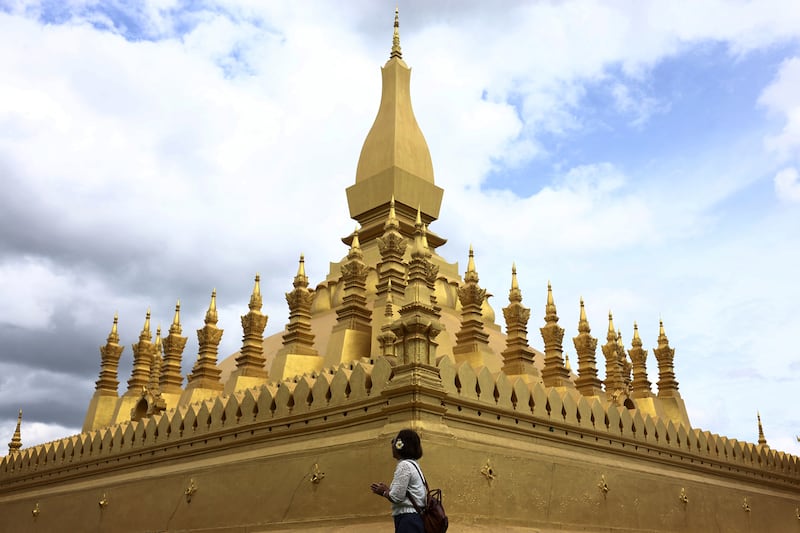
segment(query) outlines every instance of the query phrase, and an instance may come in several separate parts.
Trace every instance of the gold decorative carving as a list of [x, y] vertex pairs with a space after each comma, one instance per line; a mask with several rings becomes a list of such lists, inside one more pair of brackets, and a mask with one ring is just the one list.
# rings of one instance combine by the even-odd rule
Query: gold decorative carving
[[610, 489], [607, 483], [604, 475], [601, 475], [601, 479], [597, 486], [600, 489], [604, 496], [607, 494]]
[[751, 508], [748, 501], [747, 497], [745, 496], [743, 500], [742, 507], [745, 512], [751, 512]]
[[486, 462], [483, 466], [480, 471], [481, 474], [484, 475], [489, 483], [493, 482], [496, 478], [496, 473], [492, 467], [488, 458]]
[[100, 508], [103, 509], [109, 504], [109, 501], [105, 492], [102, 496], [98, 503]]
[[189, 486], [184, 490], [184, 494], [186, 498], [187, 503], [190, 503], [195, 492], [197, 492], [198, 488], [196, 484], [194, 479], [190, 479]]
[[32, 511], [32, 515], [34, 518], [38, 517], [41, 512], [40, 506], [38, 502], [37, 502], [34, 507]]
[[312, 484], [318, 484], [324, 479], [326, 474], [323, 472], [321, 472], [318, 463], [315, 463], [312, 469], [312, 474], [311, 472], [310, 480]]
[[679, 499], [682, 503], [687, 504], [689, 500], [688, 501], [688, 496], [685, 488], [681, 488], [680, 494], [679, 495]]

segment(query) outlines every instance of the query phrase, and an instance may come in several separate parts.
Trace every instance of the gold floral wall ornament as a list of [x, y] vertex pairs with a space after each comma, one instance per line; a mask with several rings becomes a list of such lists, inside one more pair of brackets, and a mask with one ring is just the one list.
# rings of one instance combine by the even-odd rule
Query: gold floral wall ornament
[[315, 484], [319, 484], [325, 477], [325, 473], [320, 471], [318, 463], [315, 463], [313, 467], [312, 472], [310, 478], [311, 483]]
[[103, 493], [102, 497], [101, 498], [98, 503], [100, 508], [102, 509], [106, 507], [107, 506], [109, 502], [106, 493]]
[[796, 518], [799, 520], [800, 520], [800, 507], [799, 507], [795, 509]]
[[601, 479], [597, 486], [602, 492], [604, 496], [607, 494], [610, 489], [605, 479], [604, 475], [601, 475]]
[[185, 489], [184, 494], [186, 498], [187, 503], [190, 503], [192, 499], [193, 495], [197, 490], [197, 486], [194, 480], [195, 479], [190, 479], [190, 481], [189, 486]]
[[491, 466], [488, 458], [484, 466], [480, 469], [480, 473], [485, 476], [487, 480], [491, 483], [496, 479], [496, 473]]
[[745, 512], [751, 512], [751, 508], [748, 502], [748, 500], [746, 496], [745, 496], [743, 500], [742, 507]]
[[688, 496], [685, 488], [681, 488], [680, 494], [679, 495], [679, 499], [682, 503], [687, 504], [689, 500], [688, 501]]
[[32, 516], [35, 518], [39, 516], [40, 512], [41, 512], [39, 503], [37, 502], [34, 507], [32, 511]]

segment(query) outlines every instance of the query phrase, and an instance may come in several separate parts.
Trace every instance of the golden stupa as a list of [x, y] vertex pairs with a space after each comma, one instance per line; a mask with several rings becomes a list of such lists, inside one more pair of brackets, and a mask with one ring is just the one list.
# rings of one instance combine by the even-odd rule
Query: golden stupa
[[446, 240], [427, 229], [438, 217], [443, 191], [435, 185], [430, 150], [411, 110], [410, 70], [402, 58], [396, 15], [390, 58], [382, 69], [383, 90], [378, 114], [361, 150], [354, 184], [346, 189], [350, 214], [361, 227], [343, 239], [350, 251], [315, 288], [310, 285], [302, 256], [287, 299], [290, 317], [283, 333], [263, 338], [266, 321], [258, 275], [242, 323], [242, 350], [218, 362], [221, 334], [213, 291], [203, 327], [197, 331], [200, 351], [185, 384], [180, 370], [185, 345], [178, 302], [167, 336], [152, 336], [149, 310], [133, 354], [133, 368], [125, 391], [119, 395], [117, 366], [122, 353], [116, 316], [101, 354], [101, 369], [81, 434], [23, 449], [21, 435], [22, 411], [7, 455], [0, 460], [0, 532], [149, 531], [256, 532], [264, 531], [377, 532], [393, 530], [387, 503], [369, 492], [370, 482], [389, 477], [394, 467], [388, 443], [400, 428], [412, 427], [421, 433], [425, 454], [421, 461], [431, 485], [442, 488], [452, 531], [616, 531], [777, 532], [800, 531], [800, 465], [797, 457], [769, 448], [759, 425], [759, 443], [740, 442], [692, 427], [673, 371], [673, 350], [661, 323], [655, 355], [659, 377], [655, 393], [646, 373], [648, 354], [635, 326], [630, 349], [623, 346], [610, 313], [605, 341], [600, 347], [605, 363], [605, 381], [598, 378], [597, 345], [583, 307], [572, 343], [578, 356], [575, 373], [563, 356], [564, 333], [549, 282], [544, 303], [543, 351], [533, 350], [528, 341], [530, 310], [524, 305], [515, 267], [511, 267], [504, 335], [480, 285], [476, 256], [470, 248], [465, 273], [435, 252]]

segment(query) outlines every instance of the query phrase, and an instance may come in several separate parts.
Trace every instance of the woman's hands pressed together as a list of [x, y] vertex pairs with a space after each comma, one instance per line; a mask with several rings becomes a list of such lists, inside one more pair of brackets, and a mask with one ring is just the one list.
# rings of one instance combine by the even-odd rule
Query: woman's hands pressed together
[[372, 492], [383, 497], [388, 497], [389, 492], [389, 488], [386, 484], [382, 482], [372, 483], [370, 487]]

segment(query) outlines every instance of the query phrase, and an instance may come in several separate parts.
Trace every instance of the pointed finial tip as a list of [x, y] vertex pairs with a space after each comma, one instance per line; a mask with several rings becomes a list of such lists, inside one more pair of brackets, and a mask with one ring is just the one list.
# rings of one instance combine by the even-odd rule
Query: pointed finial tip
[[260, 274], [258, 273], [256, 273], [255, 277], [255, 281], [258, 282], [260, 281]]
[[515, 262], [512, 262], [512, 274], [516, 274], [516, 266]]

